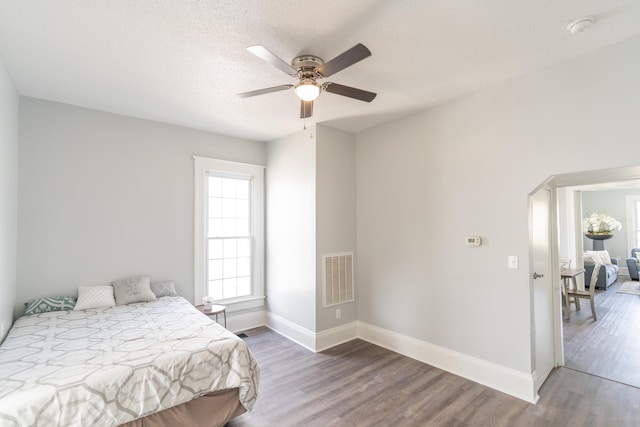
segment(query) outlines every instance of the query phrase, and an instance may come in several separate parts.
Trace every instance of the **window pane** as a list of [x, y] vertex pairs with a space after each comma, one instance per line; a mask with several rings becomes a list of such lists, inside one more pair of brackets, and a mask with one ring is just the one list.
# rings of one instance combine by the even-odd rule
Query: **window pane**
[[223, 241], [218, 239], [209, 239], [208, 244], [208, 259], [221, 259], [223, 256]]
[[208, 176], [208, 196], [211, 197], [221, 197], [222, 191], [222, 183], [223, 179], [219, 177], [212, 176]]
[[222, 280], [213, 280], [208, 282], [208, 291], [207, 295], [212, 296], [215, 300], [219, 300], [223, 298], [222, 291]]
[[249, 199], [249, 195], [250, 181], [248, 180], [238, 180], [237, 183], [237, 192], [236, 197], [239, 199], [247, 200]]
[[237, 215], [236, 204], [236, 200], [234, 199], [221, 199], [223, 200], [222, 205], [222, 216], [225, 218], [235, 218]]
[[223, 268], [223, 276], [225, 279], [228, 278], [232, 278], [236, 277], [237, 273], [237, 262], [236, 258], [233, 258], [229, 259], [225, 259], [222, 261], [223, 265], [222, 270]]
[[237, 296], [236, 282], [236, 278], [229, 278], [223, 280], [223, 298], [231, 298]]
[[240, 219], [236, 219], [236, 235], [239, 236], [248, 236], [250, 233], [249, 225], [249, 221], [248, 218], [244, 218]]
[[208, 265], [208, 280], [214, 280], [221, 279], [223, 276], [223, 261], [221, 260], [209, 260]]
[[242, 200], [238, 199], [237, 201], [236, 208], [237, 216], [241, 218], [248, 218], [249, 216], [249, 205], [248, 200]]
[[229, 237], [231, 236], [235, 236], [236, 234], [236, 220], [234, 219], [224, 219], [222, 220], [221, 221], [221, 227], [219, 232], [219, 236]]
[[224, 258], [235, 258], [237, 255], [237, 239], [224, 239], [224, 243], [223, 247], [224, 249], [223, 254], [224, 252]]
[[222, 184], [222, 197], [227, 198], [235, 198], [236, 196], [236, 181], [238, 180], [231, 178], [224, 178]]
[[237, 239], [237, 256], [240, 257], [246, 257], [250, 256], [250, 246], [249, 242], [250, 242], [248, 238], [239, 238], [241, 239]]
[[237, 276], [240, 277], [246, 276], [250, 276], [250, 258], [238, 258], [237, 261]]
[[210, 197], [208, 200], [208, 217], [210, 218], [214, 218], [214, 217], [218, 218], [222, 217], [222, 211], [223, 213], [222, 204], [222, 200], [224, 199]]
[[245, 277], [241, 278], [237, 278], [237, 290], [238, 296], [247, 296], [251, 294], [251, 290], [250, 279], [251, 278]]
[[219, 236], [222, 234], [222, 230], [223, 224], [221, 219], [217, 219], [211, 218], [208, 221], [208, 226], [207, 230], [208, 234], [208, 237], [214, 237]]

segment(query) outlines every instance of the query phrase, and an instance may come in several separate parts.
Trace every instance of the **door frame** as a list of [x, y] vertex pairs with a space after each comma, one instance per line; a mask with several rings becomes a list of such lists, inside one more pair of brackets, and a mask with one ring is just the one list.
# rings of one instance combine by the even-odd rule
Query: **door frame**
[[[555, 271], [559, 271], [558, 248], [558, 229], [557, 194], [556, 189], [562, 187], [584, 186], [618, 182], [637, 181], [640, 187], [640, 165], [624, 167], [568, 173], [550, 176], [529, 193], [529, 200], [539, 189], [546, 188], [551, 189], [550, 206], [550, 216], [551, 250], [549, 255], [551, 259], [551, 268]], [[552, 279], [553, 292], [554, 332], [554, 358], [556, 367], [564, 365], [564, 350], [562, 320], [562, 311], [560, 291], [561, 280], [559, 275], [553, 274]], [[531, 298], [530, 304], [531, 316], [531, 328], [530, 333], [532, 346], [535, 345], [535, 307]], [[532, 293], [533, 280], [531, 275], [533, 274], [533, 257], [531, 236], [529, 240], [530, 260], [529, 268], [531, 273], [529, 277], [530, 291]], [[535, 351], [532, 351], [532, 369], [535, 364]], [[529, 211], [529, 224], [531, 227], [532, 215], [531, 208]], [[576, 230], [576, 238], [582, 234]], [[533, 392], [537, 395], [537, 389]], [[577, 254], [580, 259], [581, 254]], [[581, 223], [579, 229], [581, 230]]]

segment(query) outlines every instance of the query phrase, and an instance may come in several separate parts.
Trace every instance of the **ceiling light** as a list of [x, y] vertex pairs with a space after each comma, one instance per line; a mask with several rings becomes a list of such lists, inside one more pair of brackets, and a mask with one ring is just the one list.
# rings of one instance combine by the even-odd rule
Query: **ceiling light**
[[307, 81], [303, 81], [296, 85], [294, 90], [296, 94], [301, 100], [306, 101], [313, 101], [319, 96], [321, 89], [320, 87], [315, 81], [309, 80]]
[[567, 25], [567, 29], [571, 34], [575, 34], [583, 32], [589, 28], [593, 24], [594, 20], [594, 16], [587, 16], [575, 20], [571, 22]]

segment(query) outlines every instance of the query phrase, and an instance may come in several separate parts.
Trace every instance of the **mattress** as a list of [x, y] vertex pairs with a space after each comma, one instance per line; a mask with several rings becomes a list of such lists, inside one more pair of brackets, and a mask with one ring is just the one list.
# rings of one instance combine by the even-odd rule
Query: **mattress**
[[185, 299], [178, 297], [163, 297], [156, 301], [89, 310], [50, 312], [19, 318], [0, 347], [0, 426], [116, 426], [173, 407], [218, 390], [238, 389], [240, 403], [247, 410], [251, 410], [257, 398], [259, 368], [249, 349], [242, 340], [198, 311]]

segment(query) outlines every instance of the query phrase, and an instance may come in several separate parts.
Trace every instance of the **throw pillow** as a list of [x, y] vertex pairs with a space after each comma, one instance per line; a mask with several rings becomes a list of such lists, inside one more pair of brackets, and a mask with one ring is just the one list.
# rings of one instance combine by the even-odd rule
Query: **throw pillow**
[[166, 281], [164, 282], [151, 283], [151, 289], [156, 298], [165, 296], [169, 296], [173, 297], [178, 295], [175, 289], [175, 283], [172, 281]]
[[25, 303], [26, 310], [25, 311], [25, 316], [54, 311], [60, 311], [73, 310], [77, 300], [75, 297], [69, 296], [54, 296], [56, 297], [37, 298]]
[[609, 253], [605, 250], [601, 250], [603, 251], [587, 251], [588, 254], [592, 254], [596, 255], [600, 258], [601, 262], [600, 263], [602, 264], [611, 265], [612, 263]]
[[145, 302], [157, 300], [150, 287], [150, 276], [136, 276], [115, 281], [111, 283], [115, 293], [116, 305], [123, 305], [138, 302]]
[[589, 253], [585, 253], [584, 252], [583, 257], [584, 264], [603, 264], [602, 260], [598, 254]]
[[99, 286], [80, 286], [78, 289], [78, 298], [74, 310], [84, 310], [94, 308], [108, 307], [115, 306], [114, 292], [112, 285], [101, 285]]

